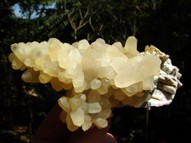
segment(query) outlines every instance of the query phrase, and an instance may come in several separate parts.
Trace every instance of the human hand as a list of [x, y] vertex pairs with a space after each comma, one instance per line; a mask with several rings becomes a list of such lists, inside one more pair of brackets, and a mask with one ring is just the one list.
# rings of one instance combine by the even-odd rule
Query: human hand
[[95, 127], [92, 128], [87, 131], [82, 131], [84, 130], [79, 129], [76, 131], [72, 132], [68, 130], [66, 124], [63, 124], [60, 119], [59, 116], [60, 113], [62, 109], [60, 108], [58, 104], [56, 104], [54, 108], [51, 111], [46, 118], [42, 123], [34, 136], [30, 142], [31, 143], [117, 143], [113, 136], [112, 135], [108, 133], [109, 127], [109, 126], [105, 128], [99, 129]]

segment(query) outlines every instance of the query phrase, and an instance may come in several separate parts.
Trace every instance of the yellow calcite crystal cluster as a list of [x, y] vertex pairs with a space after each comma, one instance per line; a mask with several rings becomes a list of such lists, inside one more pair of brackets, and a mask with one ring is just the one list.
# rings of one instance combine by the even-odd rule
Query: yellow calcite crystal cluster
[[[65, 123], [67, 123], [68, 129], [72, 131], [76, 130], [80, 127], [85, 131], [92, 127], [93, 124], [99, 128], [105, 128], [108, 124], [107, 119], [111, 116], [112, 112], [111, 109], [115, 107], [124, 106], [130, 106], [139, 107], [152, 98], [152, 94], [150, 94], [156, 87], [157, 80], [160, 75], [162, 61], [160, 56], [156, 54], [155, 49], [149, 48], [148, 46], [146, 52], [139, 52], [137, 49], [137, 39], [133, 36], [129, 36], [124, 47], [120, 42], [116, 42], [111, 45], [106, 43], [103, 39], [98, 39], [94, 42], [90, 43], [86, 40], [81, 40], [72, 44], [62, 42], [55, 38], [51, 38], [47, 41], [41, 42], [16, 43], [11, 45], [12, 54], [10, 52], [9, 59], [12, 63], [12, 68], [16, 70], [23, 70], [22, 79], [26, 82], [34, 82], [46, 83], [50, 82], [53, 88], [57, 91], [63, 90], [68, 90], [66, 94], [58, 100], [58, 103], [63, 110], [60, 115], [61, 120]], [[177, 85], [175, 89], [179, 86]]]

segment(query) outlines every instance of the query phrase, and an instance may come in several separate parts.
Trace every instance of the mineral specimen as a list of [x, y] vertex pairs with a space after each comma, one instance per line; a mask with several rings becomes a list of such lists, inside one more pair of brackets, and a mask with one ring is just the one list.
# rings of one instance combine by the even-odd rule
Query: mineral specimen
[[152, 106], [159, 106], [166, 105], [171, 103], [178, 88], [182, 85], [179, 80], [181, 76], [177, 67], [173, 66], [169, 56], [162, 52], [154, 46], [147, 46], [144, 52], [139, 52], [137, 49], [137, 39], [133, 36], [129, 36], [123, 48], [121, 42], [116, 42], [111, 45], [106, 43], [103, 39], [97, 39], [94, 43], [89, 43], [86, 39], [72, 44], [62, 42], [55, 38], [51, 38], [47, 41], [41, 42], [16, 43], [11, 45], [12, 52], [9, 56], [9, 59], [12, 63], [12, 69], [24, 71], [21, 78], [26, 82], [39, 82], [44, 84], [50, 82], [53, 88], [57, 91], [63, 90], [68, 90], [66, 95], [65, 95], [58, 100], [58, 104], [63, 110], [60, 115], [60, 119], [65, 123], [66, 123], [69, 130], [74, 131], [80, 127], [85, 131], [92, 127], [93, 125], [99, 128], [105, 128], [108, 124], [107, 120], [112, 114], [112, 108], [126, 106], [141, 107], [148, 103]]

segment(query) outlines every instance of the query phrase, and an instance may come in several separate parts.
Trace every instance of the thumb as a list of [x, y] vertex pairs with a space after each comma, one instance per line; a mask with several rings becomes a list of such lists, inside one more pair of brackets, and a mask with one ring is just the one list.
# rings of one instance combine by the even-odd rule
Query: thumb
[[107, 133], [105, 138], [104, 143], [117, 143], [117, 142], [112, 134], [108, 133]]

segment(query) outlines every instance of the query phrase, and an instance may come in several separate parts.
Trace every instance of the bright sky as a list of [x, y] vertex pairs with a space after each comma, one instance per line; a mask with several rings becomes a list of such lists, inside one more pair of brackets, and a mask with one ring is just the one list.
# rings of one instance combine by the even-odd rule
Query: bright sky
[[[14, 11], [15, 16], [21, 18], [27, 18], [25, 17], [24, 16], [21, 12], [20, 6], [18, 4], [14, 4], [16, 5], [12, 6], [12, 8]], [[51, 5], [47, 5], [46, 8], [49, 9], [54, 9], [55, 7], [55, 3]], [[32, 18], [36, 18], [39, 16], [35, 13], [37, 12], [34, 12], [31, 17]], [[41, 5], [40, 8], [42, 7]]]
[[18, 17], [22, 17], [22, 14], [20, 12], [20, 8], [18, 4], [15, 4], [12, 8], [14, 11], [15, 16]]

